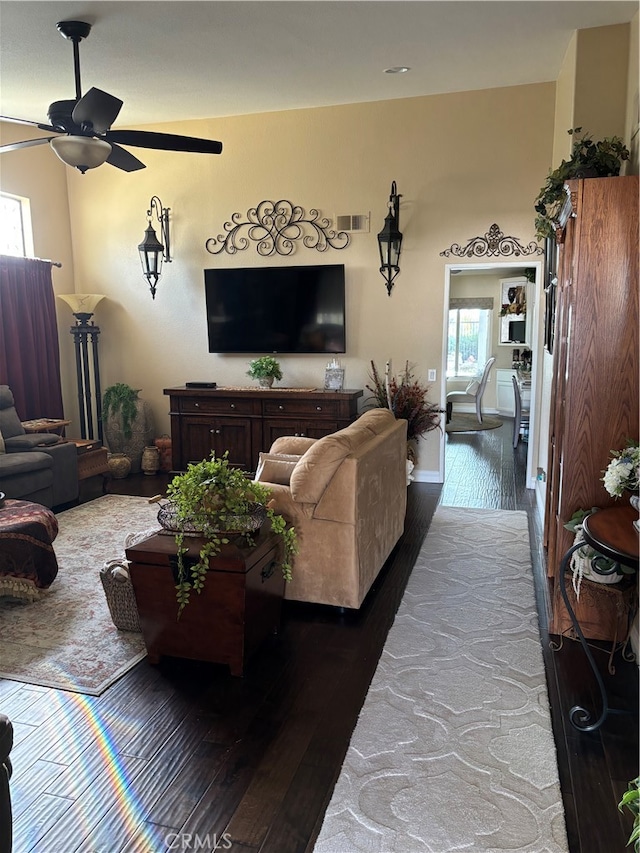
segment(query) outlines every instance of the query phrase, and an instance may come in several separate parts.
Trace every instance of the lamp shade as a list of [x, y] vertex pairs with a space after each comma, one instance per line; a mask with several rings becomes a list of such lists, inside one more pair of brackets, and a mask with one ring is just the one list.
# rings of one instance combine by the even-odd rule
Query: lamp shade
[[108, 142], [92, 137], [76, 136], [71, 135], [52, 138], [49, 144], [59, 158], [66, 164], [78, 168], [83, 174], [86, 170], [95, 168], [103, 164], [111, 154], [112, 148]]
[[101, 294], [86, 294], [74, 293], [72, 294], [57, 294], [59, 298], [68, 304], [75, 316], [85, 322], [91, 317], [100, 301], [106, 297]]

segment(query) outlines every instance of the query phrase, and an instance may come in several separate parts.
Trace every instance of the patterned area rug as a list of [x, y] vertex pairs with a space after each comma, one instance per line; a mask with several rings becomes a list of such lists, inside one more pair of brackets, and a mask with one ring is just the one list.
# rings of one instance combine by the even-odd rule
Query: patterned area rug
[[159, 528], [156, 518], [159, 507], [149, 504], [145, 498], [108, 495], [58, 514], [59, 533], [53, 544], [60, 570], [51, 587], [34, 603], [26, 603], [0, 597], [0, 677], [19, 681], [98, 696], [147, 654], [141, 633], [119, 631], [113, 624], [98, 573], [105, 561], [124, 555], [124, 538], [129, 533]]
[[565, 853], [568, 849], [535, 603], [526, 513], [439, 507], [411, 576], [357, 724], [315, 848], [315, 853], [452, 853], [459, 850], [475, 853]]
[[475, 414], [463, 413], [454, 413], [450, 421], [446, 426], [446, 433], [470, 432], [475, 431], [492, 430], [502, 426], [503, 421], [498, 418], [483, 415], [483, 422], [479, 423]]

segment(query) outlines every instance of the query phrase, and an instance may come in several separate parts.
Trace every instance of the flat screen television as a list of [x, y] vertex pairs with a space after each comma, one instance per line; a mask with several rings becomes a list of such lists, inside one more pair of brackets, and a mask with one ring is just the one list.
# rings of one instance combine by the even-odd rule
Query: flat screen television
[[311, 266], [205, 269], [204, 274], [209, 352], [220, 353], [346, 353], [345, 292], [345, 278], [344, 265], [316, 265]]

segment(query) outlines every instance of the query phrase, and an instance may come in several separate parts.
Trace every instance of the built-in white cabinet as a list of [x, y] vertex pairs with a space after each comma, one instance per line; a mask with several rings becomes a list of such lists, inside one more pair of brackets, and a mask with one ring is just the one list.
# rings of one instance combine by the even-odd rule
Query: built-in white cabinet
[[528, 305], [529, 297], [529, 283], [526, 277], [522, 276], [500, 280], [501, 303], [499, 335], [499, 345], [506, 346], [530, 346], [531, 340], [531, 312]]
[[[496, 369], [496, 407], [500, 415], [511, 417], [515, 417], [515, 398], [512, 377], [518, 378], [518, 371], [510, 369]], [[530, 403], [530, 398], [531, 394], [530, 381], [526, 381], [520, 383], [520, 390], [523, 408], [528, 410]]]

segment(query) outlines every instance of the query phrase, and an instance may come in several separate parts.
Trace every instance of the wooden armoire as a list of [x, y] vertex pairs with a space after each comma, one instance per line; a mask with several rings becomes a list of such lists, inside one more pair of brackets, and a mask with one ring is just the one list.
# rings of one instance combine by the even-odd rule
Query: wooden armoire
[[[610, 460], [610, 451], [624, 447], [627, 439], [638, 439], [639, 415], [638, 256], [638, 176], [570, 180], [566, 183], [567, 199], [557, 234], [554, 352], [544, 535], [547, 552], [549, 577], [556, 579], [563, 554], [572, 544], [573, 534], [562, 527], [576, 510], [610, 506], [616, 502], [606, 491], [601, 477]], [[624, 606], [608, 589], [593, 589], [601, 585], [589, 584], [590, 603], [581, 599], [579, 618], [586, 637], [604, 640], [620, 639], [621, 623], [625, 619]], [[569, 621], [557, 585], [553, 580], [551, 633], [562, 633]]]

